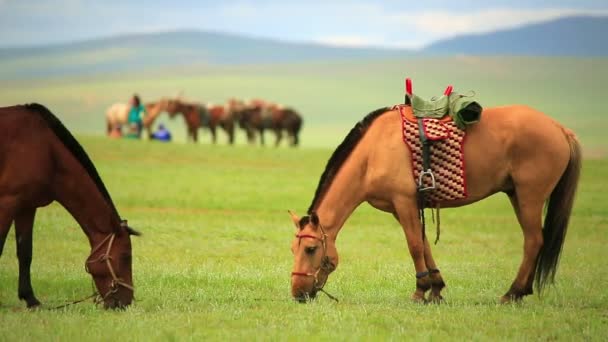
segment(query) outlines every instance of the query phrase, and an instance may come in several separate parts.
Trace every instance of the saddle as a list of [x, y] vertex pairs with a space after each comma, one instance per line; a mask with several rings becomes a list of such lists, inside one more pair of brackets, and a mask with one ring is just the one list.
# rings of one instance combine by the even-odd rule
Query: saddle
[[419, 118], [443, 119], [449, 116], [460, 129], [465, 130], [467, 126], [478, 122], [481, 116], [482, 108], [477, 102], [471, 99], [472, 95], [463, 95], [453, 92], [453, 88], [451, 85], [447, 87], [442, 96], [438, 97], [434, 97], [428, 100], [413, 94], [412, 87], [412, 79], [406, 78], [406, 87], [405, 104], [412, 107], [414, 117]]
[[464, 176], [464, 166], [463, 145], [467, 126], [479, 121], [483, 108], [469, 96], [461, 95], [453, 92], [453, 86], [448, 86], [442, 96], [428, 100], [413, 94], [411, 81], [408, 77], [406, 84], [405, 104], [394, 106], [402, 115], [402, 129], [404, 141], [409, 148], [412, 156], [412, 167], [418, 191], [418, 207], [424, 235], [425, 227], [424, 208], [439, 208], [439, 202], [467, 198], [466, 183]]

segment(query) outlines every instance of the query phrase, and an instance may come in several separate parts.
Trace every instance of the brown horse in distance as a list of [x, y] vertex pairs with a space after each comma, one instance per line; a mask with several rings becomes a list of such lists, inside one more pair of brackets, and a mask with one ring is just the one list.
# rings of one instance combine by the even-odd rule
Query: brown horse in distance
[[289, 145], [294, 146], [299, 146], [299, 134], [302, 124], [302, 118], [294, 109], [267, 102], [260, 100], [254, 100], [247, 106], [240, 110], [236, 116], [240, 127], [246, 131], [247, 137], [249, 143], [254, 143], [256, 132], [259, 134], [261, 145], [265, 145], [264, 130], [270, 130], [274, 132], [276, 137], [275, 146], [279, 145], [283, 137], [284, 130], [290, 140]]
[[217, 126], [221, 127], [227, 134], [229, 144], [233, 144], [234, 140], [235, 126], [232, 107], [232, 101], [225, 105], [205, 105], [197, 103], [186, 102], [180, 99], [170, 99], [167, 104], [167, 111], [172, 119], [176, 114], [182, 114], [186, 123], [188, 136], [196, 143], [198, 140], [198, 129], [202, 127], [208, 128], [211, 133], [213, 143], [217, 143]]
[[18, 296], [27, 303], [28, 308], [40, 305], [33, 291], [30, 278], [30, 267], [32, 259], [32, 242], [34, 218], [37, 209], [57, 200], [75, 218], [88, 238], [92, 250], [85, 264], [87, 271], [91, 274], [98, 292], [106, 308], [119, 308], [127, 306], [132, 302], [134, 289], [132, 280], [131, 247], [130, 235], [139, 234], [127, 226], [126, 221], [121, 220], [110, 196], [92, 162], [82, 147], [60, 121], [42, 105], [33, 104], [20, 106], [0, 108], [0, 127], [5, 134], [0, 136], [0, 256], [12, 222], [14, 220], [19, 264], [19, 279]]
[[[506, 106], [484, 110], [479, 122], [467, 128], [464, 146], [465, 175], [468, 191], [467, 198], [438, 203], [442, 208], [463, 206], [483, 199], [498, 192], [505, 193], [511, 202], [524, 236], [523, 259], [513, 283], [502, 298], [502, 302], [520, 301], [525, 295], [532, 294], [534, 281], [539, 292], [549, 283], [553, 282], [567, 229], [579, 178], [581, 163], [580, 146], [572, 132], [541, 112], [525, 106]], [[383, 108], [371, 113], [355, 126], [331, 156], [321, 177], [307, 216], [300, 218], [292, 214], [292, 219], [296, 227], [296, 236], [291, 246], [295, 259], [291, 280], [293, 297], [300, 301], [315, 297], [318, 291], [322, 291], [330, 273], [338, 267], [338, 255], [335, 243], [337, 236], [345, 222], [358, 205], [365, 201], [380, 210], [393, 214], [403, 229], [416, 274], [415, 291], [412, 297], [415, 301], [426, 301], [425, 294], [430, 289], [429, 301], [440, 301], [444, 281], [431, 253], [430, 246], [422, 230], [418, 212], [417, 185], [413, 176], [411, 151], [403, 142], [401, 115], [398, 110]], [[543, 224], [543, 206], [547, 205]]]

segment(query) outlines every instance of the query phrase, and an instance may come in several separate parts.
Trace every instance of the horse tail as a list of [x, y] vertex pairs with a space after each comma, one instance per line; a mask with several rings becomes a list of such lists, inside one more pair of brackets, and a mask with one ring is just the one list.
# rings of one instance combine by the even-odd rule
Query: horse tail
[[546, 211], [543, 228], [543, 238], [544, 244], [540, 251], [536, 261], [536, 271], [535, 275], [536, 287], [540, 294], [547, 283], [553, 283], [569, 222], [579, 179], [582, 159], [581, 147], [579, 143], [570, 131], [564, 130], [568, 140], [570, 149], [570, 158], [567, 167], [552, 192], [546, 204]]
[[294, 110], [290, 110], [291, 118], [291, 123], [289, 128], [288, 126], [288, 129], [293, 136], [293, 146], [298, 146], [299, 144], [299, 133], [302, 127], [303, 121], [301, 116]]

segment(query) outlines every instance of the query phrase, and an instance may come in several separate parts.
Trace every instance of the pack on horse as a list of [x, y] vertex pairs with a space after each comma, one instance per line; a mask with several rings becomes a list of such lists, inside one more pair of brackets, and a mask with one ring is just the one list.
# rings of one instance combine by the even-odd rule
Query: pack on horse
[[[422, 139], [431, 140], [443, 136], [431, 127], [436, 124], [447, 129], [443, 137], [461, 134], [454, 127], [454, 121], [416, 117], [411, 104], [376, 110], [357, 123], [331, 156], [321, 177], [307, 215], [301, 218], [292, 213], [292, 220], [296, 227], [296, 235], [291, 247], [295, 258], [291, 281], [293, 297], [302, 303], [322, 291], [329, 275], [338, 266], [338, 255], [335, 243], [338, 234], [347, 219], [359, 204], [366, 201], [376, 208], [393, 214], [403, 229], [416, 273], [416, 289], [412, 297], [416, 301], [426, 301], [425, 294], [430, 289], [429, 301], [439, 301], [445, 284], [431, 253], [430, 245], [422, 227], [425, 207], [459, 207], [478, 201], [498, 192], [504, 192], [511, 202], [524, 236], [524, 248], [523, 259], [512, 285], [501, 298], [501, 303], [517, 301], [533, 292], [533, 282], [540, 293], [547, 283], [553, 282], [566, 233], [579, 177], [581, 162], [580, 146], [572, 132], [545, 114], [523, 105], [515, 105], [484, 109], [479, 122], [466, 127], [466, 140], [460, 140], [460, 146], [445, 148], [434, 140], [430, 146], [431, 164], [429, 168], [414, 169], [413, 162], [424, 166], [423, 153], [412, 145], [425, 146], [417, 132], [424, 132]], [[457, 183], [451, 184], [453, 175], [434, 163], [442, 159], [455, 161], [457, 174], [463, 175], [465, 189], [457, 196], [449, 196], [451, 190], [458, 192]], [[422, 101], [422, 107], [431, 112], [437, 108], [437, 102]], [[413, 121], [416, 144], [404, 143], [412, 133], [408, 127]], [[437, 192], [447, 190], [448, 197], [437, 197]], [[546, 214], [542, 223], [543, 207], [546, 203]], [[418, 128], [417, 121], [425, 121], [422, 128]], [[411, 82], [407, 94], [412, 99]], [[463, 104], [460, 96], [453, 100]]]
[[194, 142], [198, 142], [198, 128], [205, 127], [211, 131], [212, 141], [215, 145], [217, 139], [216, 131], [218, 126], [222, 128], [228, 136], [228, 143], [234, 144], [235, 125], [232, 106], [237, 103], [230, 101], [225, 105], [205, 105], [198, 103], [187, 102], [180, 99], [172, 99], [167, 102], [167, 111], [172, 119], [178, 114], [182, 114], [186, 123], [188, 136]]
[[[107, 134], [110, 135], [114, 129], [121, 130], [122, 135], [122, 127], [127, 125], [130, 106], [129, 104], [121, 103], [115, 103], [106, 110], [106, 124]], [[159, 101], [146, 103], [145, 105], [146, 115], [143, 120], [143, 126], [147, 131], [149, 136], [152, 132], [152, 126], [157, 117], [164, 111], [166, 110], [167, 100], [163, 98]]]
[[264, 130], [270, 130], [274, 132], [276, 137], [275, 146], [279, 145], [283, 137], [283, 131], [285, 131], [289, 139], [289, 144], [296, 147], [299, 143], [299, 134], [302, 124], [302, 117], [292, 108], [286, 107], [261, 100], [252, 100], [248, 105], [241, 109], [237, 115], [237, 119], [241, 128], [246, 131], [247, 137], [249, 143], [254, 143], [256, 132], [259, 134], [261, 145], [265, 145]]
[[104, 184], [88, 156], [82, 147], [60, 121], [41, 104], [26, 105], [0, 108], [0, 126], [5, 134], [0, 136], [0, 255], [3, 249], [6, 237], [13, 221], [15, 222], [16, 246], [19, 263], [19, 279], [18, 296], [27, 303], [28, 308], [40, 305], [33, 291], [30, 278], [30, 267], [32, 259], [32, 242], [34, 218], [37, 208], [45, 206], [56, 200], [75, 218], [88, 238], [92, 250], [84, 265], [91, 275], [105, 308], [121, 308], [132, 303], [134, 289], [132, 280], [131, 247], [130, 235], [140, 235], [121, 219]]

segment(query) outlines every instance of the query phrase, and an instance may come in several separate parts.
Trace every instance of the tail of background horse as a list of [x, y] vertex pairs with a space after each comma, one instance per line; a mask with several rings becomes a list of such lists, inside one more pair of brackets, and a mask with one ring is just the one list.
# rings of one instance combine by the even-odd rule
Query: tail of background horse
[[540, 294], [545, 285], [553, 282], [566, 234], [579, 179], [582, 159], [580, 146], [572, 132], [565, 130], [570, 147], [570, 159], [566, 168], [556, 186], [553, 190], [547, 202], [545, 218], [543, 228], [543, 237], [544, 243], [537, 258], [535, 278], [537, 290]]
[[290, 134], [291, 134], [293, 138], [293, 143], [292, 141], [293, 146], [298, 146], [299, 142], [299, 133], [301, 129], [303, 120], [301, 116], [294, 110], [288, 108], [288, 114], [290, 114], [286, 121], [285, 127]]

